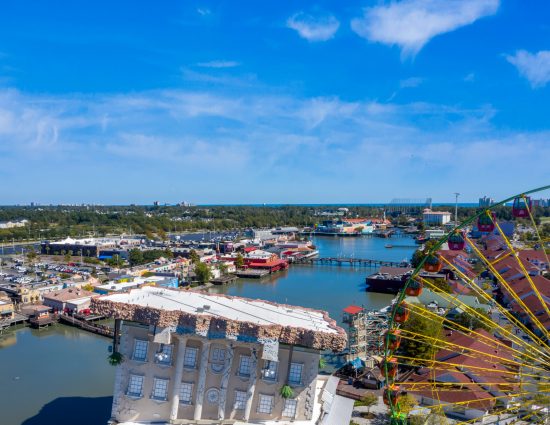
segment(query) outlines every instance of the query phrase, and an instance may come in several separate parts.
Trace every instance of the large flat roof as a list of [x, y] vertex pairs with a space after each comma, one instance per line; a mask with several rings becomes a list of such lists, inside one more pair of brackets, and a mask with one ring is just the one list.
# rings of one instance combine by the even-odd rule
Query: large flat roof
[[326, 312], [303, 307], [278, 304], [267, 301], [242, 298], [204, 292], [153, 287], [142, 287], [129, 292], [106, 295], [93, 301], [93, 308], [100, 313], [119, 318], [163, 326], [176, 326], [201, 328], [204, 334], [224, 332], [236, 334], [244, 334], [258, 338], [278, 338], [281, 342], [321, 349], [343, 350], [346, 342], [346, 334]]

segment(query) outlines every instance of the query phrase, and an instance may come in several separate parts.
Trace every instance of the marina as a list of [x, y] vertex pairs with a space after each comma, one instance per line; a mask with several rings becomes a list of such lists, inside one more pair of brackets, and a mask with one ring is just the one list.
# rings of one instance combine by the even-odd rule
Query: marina
[[[48, 368], [33, 375], [24, 374], [20, 366], [10, 371], [4, 367], [0, 373], [13, 389], [14, 395], [33, 395], [33, 404], [22, 404], [15, 402], [11, 395], [0, 399], [0, 410], [8, 413], [3, 424], [17, 425], [38, 414], [43, 406], [60, 401], [63, 394], [72, 394], [84, 397], [81, 401], [85, 407], [99, 397], [105, 397], [104, 405], [96, 410], [108, 417], [110, 409], [110, 396], [113, 390], [114, 369], [107, 362], [109, 338], [72, 326], [75, 322], [69, 325], [54, 324], [45, 329], [35, 330], [19, 326], [8, 328], [0, 338], [0, 364], [5, 364], [15, 358], [26, 358], [25, 363], [39, 364], [47, 362]], [[291, 265], [290, 269], [271, 274], [264, 274], [261, 279], [248, 276], [225, 284], [208, 287], [208, 292], [225, 294], [314, 308], [327, 311], [342, 327], [343, 309], [350, 304], [358, 304], [373, 309], [383, 308], [391, 301], [392, 295], [365, 292], [366, 272], [377, 268], [340, 266], [333, 263], [315, 267], [307, 267], [303, 265]], [[409, 258], [413, 250], [388, 250], [384, 248], [385, 239], [368, 237], [352, 238], [328, 238], [315, 236], [311, 239], [322, 258], [384, 258], [388, 261], [398, 263], [405, 257]], [[67, 369], [66, 357], [78, 359], [76, 363], [87, 366], [75, 374], [79, 379], [65, 379], [60, 383], [42, 388], [39, 396], [29, 386], [34, 386], [42, 380], [51, 381], [53, 376], [65, 374]], [[330, 357], [331, 368], [337, 368], [345, 360], [339, 356]], [[48, 337], [53, 343], [47, 350], [39, 348]], [[86, 348], [80, 345], [85, 340]], [[74, 344], [76, 338], [80, 343]]]

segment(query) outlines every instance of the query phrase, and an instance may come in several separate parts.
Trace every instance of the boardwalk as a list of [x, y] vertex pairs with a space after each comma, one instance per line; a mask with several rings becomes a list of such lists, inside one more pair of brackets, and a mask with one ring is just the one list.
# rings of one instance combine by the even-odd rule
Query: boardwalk
[[336, 257], [321, 257], [319, 258], [308, 258], [296, 259], [292, 264], [301, 264], [324, 265], [336, 265], [340, 266], [347, 265], [354, 267], [356, 266], [363, 267], [379, 267], [383, 266], [392, 267], [408, 267], [409, 263], [406, 261], [402, 261], [398, 262], [390, 261], [367, 259]]
[[61, 314], [59, 317], [59, 321], [62, 323], [74, 326], [87, 331], [100, 335], [111, 338], [114, 336], [114, 331], [111, 327], [99, 324], [91, 323], [84, 320], [80, 320], [68, 315]]

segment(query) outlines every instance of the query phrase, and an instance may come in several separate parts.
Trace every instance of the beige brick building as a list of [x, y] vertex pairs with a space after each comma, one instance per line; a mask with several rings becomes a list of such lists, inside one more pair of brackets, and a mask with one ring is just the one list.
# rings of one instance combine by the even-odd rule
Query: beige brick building
[[[328, 377], [319, 375], [320, 350], [342, 350], [346, 343], [345, 332], [323, 312], [261, 301], [196, 292], [144, 287], [125, 294], [108, 295], [92, 301], [94, 310], [122, 320], [120, 344], [118, 350], [124, 357], [123, 363], [117, 367], [112, 416], [112, 423], [170, 423], [193, 424], [286, 423], [304, 424], [327, 423], [331, 405], [341, 404], [350, 416], [353, 403], [334, 395], [335, 389], [327, 393]], [[280, 396], [281, 387], [288, 384], [294, 392], [290, 399]]]

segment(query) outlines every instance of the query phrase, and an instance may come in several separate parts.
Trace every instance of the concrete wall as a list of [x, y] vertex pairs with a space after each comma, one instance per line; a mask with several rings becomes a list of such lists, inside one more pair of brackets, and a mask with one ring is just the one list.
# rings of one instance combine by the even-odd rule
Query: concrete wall
[[[261, 359], [262, 347], [259, 343], [253, 344], [221, 339], [210, 340], [194, 335], [172, 335], [173, 352], [171, 366], [155, 364], [154, 355], [161, 345], [153, 342], [152, 328], [132, 323], [125, 322], [122, 331], [120, 350], [126, 360], [118, 366], [113, 405], [113, 419], [120, 421], [150, 421], [169, 420], [174, 406], [173, 394], [176, 386], [177, 364], [178, 357], [183, 360], [183, 353], [178, 353], [179, 340], [183, 340], [186, 347], [198, 348], [196, 368], [191, 369], [183, 368], [181, 381], [193, 383], [192, 405], [177, 403], [177, 419], [193, 420], [198, 406], [202, 405], [201, 419], [219, 420], [219, 403], [209, 403], [206, 395], [209, 389], [217, 389], [222, 401], [224, 392], [220, 390], [224, 381], [224, 370], [218, 371], [212, 369], [211, 355], [214, 348], [223, 348], [232, 353], [231, 367], [225, 376], [226, 386], [225, 408], [222, 413], [225, 419], [245, 420], [246, 410], [234, 410], [235, 389], [252, 394], [249, 420], [268, 420], [281, 419], [285, 400], [279, 395], [280, 388], [285, 384], [290, 351], [288, 346], [280, 346], [277, 376], [274, 381], [263, 379], [261, 371], [265, 362]], [[302, 381], [301, 385], [294, 387], [295, 397], [298, 401], [296, 420], [306, 420], [312, 418], [316, 381], [318, 373], [319, 351], [294, 346], [292, 361], [303, 364]], [[151, 400], [151, 396], [154, 377], [170, 379], [167, 401]], [[254, 372], [248, 377], [239, 376], [240, 355], [253, 356], [254, 349], [258, 358], [255, 370], [256, 380], [253, 379]], [[130, 374], [144, 375], [143, 397], [137, 399], [126, 395]], [[132, 360], [135, 339], [148, 340], [147, 362]], [[274, 397], [272, 414], [257, 413], [259, 394], [270, 395]], [[201, 360], [208, 359], [205, 367], [205, 376], [201, 404], [200, 389]], [[203, 355], [206, 343], [208, 347], [208, 356]], [[225, 367], [230, 364], [227, 360]]]

